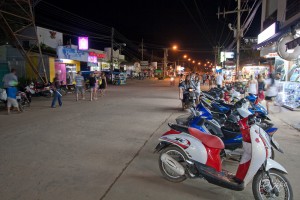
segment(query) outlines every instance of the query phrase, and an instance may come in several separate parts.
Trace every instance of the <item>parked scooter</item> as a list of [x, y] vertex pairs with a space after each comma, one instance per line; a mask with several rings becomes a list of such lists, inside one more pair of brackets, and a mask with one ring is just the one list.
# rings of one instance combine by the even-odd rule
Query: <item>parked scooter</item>
[[[176, 119], [177, 124], [183, 125], [195, 128], [205, 133], [215, 135], [221, 138], [224, 143], [225, 147], [223, 151], [221, 151], [221, 157], [224, 158], [239, 161], [243, 153], [242, 146], [242, 135], [240, 130], [234, 131], [221, 124], [216, 120], [214, 118], [212, 112], [209, 111], [207, 107], [206, 107], [200, 102], [197, 107], [197, 111], [191, 108], [191, 113], [188, 117], [184, 117], [180, 116]], [[271, 149], [272, 153], [271, 157], [273, 160], [275, 156], [274, 149], [275, 149], [282, 153], [283, 152], [273, 137], [274, 134], [278, 129], [274, 127], [273, 128], [269, 128], [265, 130], [267, 139], [271, 142], [273, 148]], [[236, 116], [232, 116], [232, 118], [236, 118]], [[246, 105], [244, 107], [247, 111]]]
[[252, 180], [252, 189], [254, 198], [258, 200], [263, 199], [272, 199], [282, 197], [285, 199], [293, 199], [293, 193], [291, 185], [289, 181], [286, 177], [287, 172], [285, 168], [277, 162], [271, 159], [271, 145], [268, 140], [264, 137], [263, 130], [255, 124], [255, 115], [246, 115], [245, 110], [240, 103], [233, 108], [242, 116], [238, 123], [239, 123], [243, 139], [243, 155], [238, 167], [236, 175], [226, 170], [222, 169], [222, 163], [220, 155], [220, 151], [224, 148], [224, 144], [220, 138], [216, 136], [204, 133], [194, 128], [173, 124], [169, 124], [171, 129], [165, 133], [159, 139], [161, 142], [155, 147], [155, 152], [160, 152], [159, 161], [159, 167], [162, 174], [166, 179], [172, 182], [181, 182], [188, 178], [204, 178], [210, 183], [229, 189], [239, 191], [243, 190]]

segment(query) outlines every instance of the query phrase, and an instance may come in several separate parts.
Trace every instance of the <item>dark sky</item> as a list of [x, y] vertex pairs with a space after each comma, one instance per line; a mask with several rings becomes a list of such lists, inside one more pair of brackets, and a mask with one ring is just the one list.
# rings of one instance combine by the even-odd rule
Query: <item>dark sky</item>
[[[235, 24], [236, 14], [229, 15], [224, 19], [222, 16], [219, 20], [216, 14], [220, 5], [222, 11], [224, 7], [228, 10], [233, 10], [236, 6], [236, 0], [230, 0], [142, 0], [118, 1], [114, 0], [77, 2], [73, 0], [43, 0], [35, 7], [37, 23], [59, 31], [73, 35], [87, 35], [92, 36], [92, 43], [95, 47], [110, 46], [111, 27], [115, 27], [115, 40], [120, 43], [125, 42], [127, 45], [124, 52], [135, 57], [140, 58], [138, 50], [143, 39], [148, 55], [153, 54], [162, 57], [162, 48], [166, 47], [170, 47], [174, 44], [178, 45], [181, 52], [170, 52], [169, 56], [180, 57], [185, 53], [190, 55], [197, 60], [209, 58], [213, 59], [213, 46], [228, 46], [233, 40], [233, 34], [228, 28], [227, 23]], [[259, 17], [256, 17], [246, 36], [257, 36], [259, 29]], [[91, 20], [87, 22], [84, 18]]]

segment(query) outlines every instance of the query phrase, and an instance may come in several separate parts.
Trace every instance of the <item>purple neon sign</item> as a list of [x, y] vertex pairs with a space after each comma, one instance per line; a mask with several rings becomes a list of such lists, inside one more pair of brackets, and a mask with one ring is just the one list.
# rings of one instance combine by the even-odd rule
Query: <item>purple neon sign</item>
[[78, 37], [78, 44], [79, 50], [88, 50], [89, 49], [88, 44], [88, 37]]

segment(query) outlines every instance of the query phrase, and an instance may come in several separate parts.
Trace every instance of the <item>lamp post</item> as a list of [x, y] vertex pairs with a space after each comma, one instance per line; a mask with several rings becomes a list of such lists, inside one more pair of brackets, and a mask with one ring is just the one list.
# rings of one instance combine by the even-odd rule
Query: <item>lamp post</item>
[[[166, 74], [167, 65], [168, 51], [170, 48], [163, 48], [164, 52], [164, 56], [163, 69], [163, 80], [165, 78]], [[172, 48], [173, 50], [177, 50], [178, 47], [176, 46], [178, 45], [174, 45]]]

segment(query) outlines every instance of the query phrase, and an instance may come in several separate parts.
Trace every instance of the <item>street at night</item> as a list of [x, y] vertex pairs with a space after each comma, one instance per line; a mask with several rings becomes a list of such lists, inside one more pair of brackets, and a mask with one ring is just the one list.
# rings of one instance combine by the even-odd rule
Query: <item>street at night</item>
[[[20, 114], [13, 113], [8, 117], [3, 109], [0, 113], [0, 125], [1, 129], [0, 142], [0, 181], [0, 198], [5, 200], [18, 199], [57, 199], [88, 200], [101, 199], [105, 200], [126, 199], [130, 200], [159, 199], [205, 199], [209, 200], [222, 199], [253, 199], [251, 182], [244, 191], [238, 192], [222, 188], [208, 183], [202, 179], [187, 180], [181, 183], [172, 183], [163, 178], [158, 166], [158, 154], [153, 154], [154, 149], [158, 142], [158, 138], [169, 129], [168, 122], [174, 122], [177, 116], [189, 113], [181, 110], [181, 103], [178, 97], [178, 87], [169, 87], [169, 80], [161, 81], [154, 79], [148, 80], [128, 80], [128, 84], [123, 86], [109, 86], [106, 95], [95, 101], [81, 100], [76, 103], [74, 95], [68, 94], [63, 97], [63, 107], [50, 108], [51, 99], [40, 97], [33, 98], [32, 106]], [[292, 184], [295, 200], [300, 194], [300, 177], [298, 171], [300, 164], [299, 150], [300, 140], [300, 135], [298, 131], [271, 114], [272, 119], [279, 129], [275, 137], [284, 151], [284, 155], [275, 151], [276, 161], [283, 165], [288, 171], [288, 178]], [[234, 172], [237, 166], [237, 161], [224, 161], [224, 166]], [[271, 107], [277, 115], [278, 107]], [[291, 112], [286, 110], [281, 113]]]

